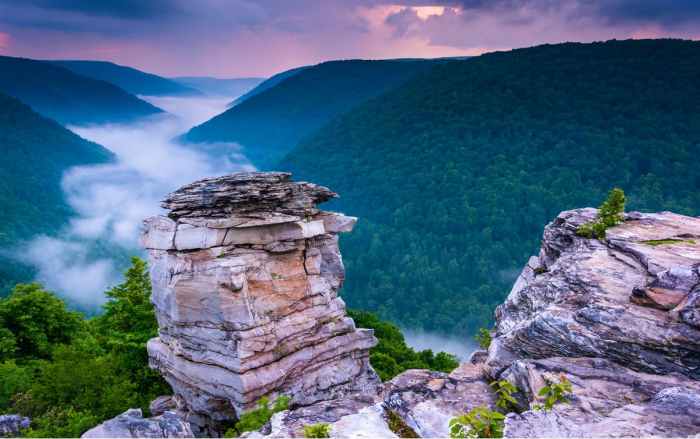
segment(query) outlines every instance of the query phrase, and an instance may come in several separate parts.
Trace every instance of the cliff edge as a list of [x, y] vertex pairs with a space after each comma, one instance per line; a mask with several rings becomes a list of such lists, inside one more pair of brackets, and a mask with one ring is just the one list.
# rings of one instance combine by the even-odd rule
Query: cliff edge
[[[355, 328], [337, 294], [345, 277], [336, 234], [351, 230], [356, 219], [320, 210], [315, 205], [336, 195], [328, 189], [309, 183], [296, 183], [285, 173], [244, 173], [196, 182], [171, 194], [163, 203], [169, 215], [147, 219], [143, 239], [150, 256], [153, 297], [161, 335], [147, 344], [151, 363], [173, 387], [174, 397], [153, 403], [175, 411], [198, 435], [221, 434], [221, 426], [252, 407], [257, 398], [284, 394], [293, 398], [290, 409], [276, 414], [260, 432], [245, 433], [250, 437], [300, 437], [309, 424], [326, 423], [331, 437], [448, 437], [452, 419], [479, 407], [503, 413], [502, 434], [506, 437], [684, 437], [700, 435], [700, 219], [669, 213], [630, 213], [601, 240], [579, 237], [576, 229], [596, 218], [596, 209], [566, 210], [545, 227], [540, 253], [530, 258], [504, 303], [497, 308], [488, 351], [479, 351], [450, 374], [412, 369], [381, 385], [368, 362], [368, 350], [377, 343], [371, 331]], [[505, 403], [496, 391], [510, 385], [512, 399]], [[146, 422], [162, 423], [161, 417]]]

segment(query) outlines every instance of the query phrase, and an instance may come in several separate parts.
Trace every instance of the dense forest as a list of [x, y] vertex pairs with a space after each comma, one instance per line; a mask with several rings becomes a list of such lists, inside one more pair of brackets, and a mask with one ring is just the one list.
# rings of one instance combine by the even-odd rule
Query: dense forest
[[210, 77], [199, 77], [195, 76], [191, 77], [175, 77], [170, 79], [182, 85], [201, 91], [204, 95], [229, 98], [233, 96], [240, 96], [250, 91], [260, 84], [265, 79], [256, 77], [240, 78], [232, 78], [226, 79]]
[[329, 62], [289, 72], [275, 85], [247, 98], [220, 115], [189, 131], [184, 139], [195, 142], [237, 142], [243, 146], [245, 155], [258, 167], [268, 169], [276, 163], [302, 139], [336, 116], [349, 110], [356, 105], [398, 85], [435, 63], [423, 60], [401, 60], [371, 61], [351, 60]]
[[341, 239], [348, 278], [342, 294], [350, 307], [377, 311], [380, 316], [410, 327], [474, 333], [478, 327], [490, 324], [495, 306], [502, 301], [527, 258], [537, 251], [543, 226], [564, 209], [598, 205], [612, 186], [624, 188], [630, 210], [669, 210], [692, 215], [700, 215], [700, 89], [700, 42], [673, 40], [641, 40], [583, 44], [557, 44], [497, 53], [438, 65], [409, 82], [334, 119], [289, 154], [277, 168], [295, 173], [295, 178], [327, 185], [342, 196], [329, 207], [361, 217], [356, 230]]
[[[63, 301], [37, 284], [21, 284], [16, 286], [10, 296], [0, 301], [0, 413], [19, 413], [32, 419], [31, 428], [22, 435], [31, 437], [76, 437], [97, 424], [131, 408], [140, 407], [147, 416], [150, 401], [161, 395], [171, 394], [170, 388], [157, 373], [148, 367], [146, 342], [157, 335], [158, 326], [150, 299], [151, 285], [145, 262], [134, 257], [123, 283], [105, 292], [109, 299], [100, 315], [89, 319], [69, 309]], [[429, 350], [416, 352], [405, 344], [403, 336], [397, 327], [367, 312], [351, 311], [358, 326], [374, 328], [380, 344], [371, 351], [371, 363], [383, 379], [388, 379], [409, 368], [428, 368], [449, 372], [457, 366], [457, 361], [452, 355], [442, 352], [435, 354]]]
[[85, 124], [132, 121], [141, 117], [163, 111], [110, 83], [82, 76], [62, 67], [46, 62], [20, 58], [0, 56], [0, 92], [15, 97], [45, 116], [64, 124]]
[[201, 95], [200, 91], [196, 89], [173, 80], [125, 66], [119, 65], [111, 62], [101, 61], [69, 60], [57, 60], [50, 63], [67, 69], [79, 75], [94, 79], [108, 82], [130, 93], [137, 95], [149, 95], [160, 96], [165, 95], [184, 96]]
[[106, 162], [112, 159], [112, 154], [101, 146], [83, 139], [53, 121], [38, 114], [16, 99], [0, 94], [0, 144], [2, 148], [0, 159], [0, 203], [3, 207], [0, 211], [0, 246], [5, 252], [0, 253], [0, 296], [6, 294], [17, 282], [31, 279], [32, 272], [6, 253], [22, 241], [30, 239], [37, 234], [51, 234], [66, 224], [71, 211], [64, 200], [61, 183], [63, 172], [72, 166]]

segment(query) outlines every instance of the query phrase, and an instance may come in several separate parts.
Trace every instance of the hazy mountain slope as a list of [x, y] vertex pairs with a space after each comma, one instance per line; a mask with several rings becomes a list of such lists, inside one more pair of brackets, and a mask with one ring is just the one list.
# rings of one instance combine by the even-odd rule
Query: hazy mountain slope
[[700, 41], [648, 40], [552, 45], [492, 54], [441, 65], [407, 84], [365, 104], [332, 121], [288, 155], [277, 168], [294, 172], [295, 177], [323, 184], [342, 194], [334, 208], [361, 218], [356, 231], [343, 238], [342, 249], [348, 272], [344, 295], [349, 306], [370, 309], [406, 325], [445, 330], [472, 330], [489, 322], [493, 308], [506, 295], [518, 271], [538, 247], [543, 225], [563, 209], [598, 205], [612, 186], [620, 186], [628, 193], [630, 209], [669, 210], [692, 215], [700, 215], [700, 99]]
[[76, 74], [69, 70], [47, 62], [19, 58], [0, 56], [0, 92], [13, 96], [30, 106], [36, 111], [63, 124], [81, 124], [130, 121], [140, 117], [160, 112], [158, 108], [126, 92], [115, 85]]
[[264, 91], [247, 99], [218, 116], [191, 130], [186, 136], [187, 140], [198, 142], [213, 142], [220, 141], [237, 142], [243, 145], [246, 156], [257, 166], [263, 169], [273, 165], [301, 139], [341, 113], [366, 100], [398, 85], [433, 65], [430, 61], [412, 60], [370, 61], [352, 60], [329, 62], [306, 68]]
[[231, 97], [238, 97], [250, 91], [264, 81], [264, 78], [234, 78], [226, 79], [210, 77], [176, 77], [171, 79], [176, 82], [185, 86], [197, 89], [205, 94], [212, 96]]
[[256, 95], [276, 85], [286, 79], [294, 75], [311, 66], [303, 66], [284, 71], [276, 74], [265, 80], [251, 90], [236, 99], [230, 103], [230, 107], [236, 105], [251, 97]]
[[39, 115], [14, 98], [0, 94], [0, 144], [2, 151], [0, 158], [0, 203], [3, 207], [0, 211], [0, 247], [5, 251], [0, 254], [0, 294], [19, 280], [26, 281], [32, 279], [28, 269], [13, 261], [4, 252], [13, 251], [19, 242], [30, 239], [38, 233], [50, 234], [64, 225], [71, 211], [64, 201], [61, 186], [61, 178], [64, 171], [73, 166], [95, 163], [103, 163], [111, 160], [112, 154], [101, 146], [83, 139], [51, 120]]
[[99, 80], [105, 81], [113, 84], [132, 94], [157, 96], [170, 95], [197, 95], [201, 94], [199, 90], [176, 81], [130, 67], [116, 64], [111, 62], [103, 61], [65, 60], [53, 60], [48, 62], [68, 69], [80, 75]]

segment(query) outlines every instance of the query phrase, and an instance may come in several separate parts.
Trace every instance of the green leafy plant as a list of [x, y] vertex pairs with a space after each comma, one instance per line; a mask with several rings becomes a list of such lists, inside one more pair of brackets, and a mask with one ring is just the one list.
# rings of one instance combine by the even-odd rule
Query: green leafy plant
[[518, 406], [518, 402], [512, 395], [518, 391], [516, 386], [506, 380], [501, 380], [499, 381], [495, 381], [490, 384], [493, 388], [497, 396], [496, 405], [506, 413], [513, 411], [517, 411]]
[[261, 429], [271, 418], [274, 414], [288, 409], [290, 400], [289, 396], [279, 395], [271, 407], [269, 398], [263, 396], [256, 404], [256, 408], [241, 415], [234, 427], [226, 431], [225, 437], [238, 437], [243, 433], [249, 431], [256, 431]]
[[595, 221], [581, 225], [577, 230], [577, 234], [582, 237], [604, 239], [606, 235], [606, 230], [611, 227], [619, 224], [624, 220], [625, 197], [624, 190], [617, 188], [613, 188], [609, 193], [607, 198], [599, 208], [597, 218]]
[[478, 332], [474, 337], [481, 349], [488, 349], [491, 343], [492, 338], [490, 332], [484, 328], [480, 328]]
[[307, 438], [329, 438], [330, 434], [331, 426], [326, 423], [317, 423], [315, 424], [307, 425], [303, 427], [304, 437]]
[[500, 412], [492, 411], [485, 407], [479, 406], [467, 413], [451, 419], [449, 423], [450, 433], [450, 438], [501, 438], [503, 435], [503, 428], [505, 416]]
[[560, 377], [558, 382], [552, 381], [548, 382], [548, 384], [541, 388], [538, 394], [541, 398], [544, 398], [544, 406], [537, 407], [536, 409], [544, 408], [546, 410], [551, 410], [554, 405], [558, 403], [568, 403], [568, 395], [570, 395], [572, 391], [572, 383], [562, 374]]

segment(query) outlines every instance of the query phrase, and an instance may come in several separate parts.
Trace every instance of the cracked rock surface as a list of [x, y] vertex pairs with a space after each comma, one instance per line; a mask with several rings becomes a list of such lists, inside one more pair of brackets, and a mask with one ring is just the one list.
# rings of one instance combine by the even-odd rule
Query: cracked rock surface
[[141, 409], [130, 409], [120, 415], [107, 421], [84, 433], [81, 437], [86, 438], [184, 438], [193, 437], [193, 433], [188, 422], [184, 422], [175, 412], [167, 411], [156, 417], [148, 418], [144, 418]]

